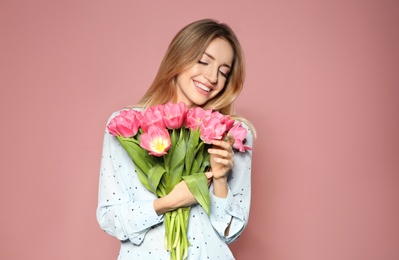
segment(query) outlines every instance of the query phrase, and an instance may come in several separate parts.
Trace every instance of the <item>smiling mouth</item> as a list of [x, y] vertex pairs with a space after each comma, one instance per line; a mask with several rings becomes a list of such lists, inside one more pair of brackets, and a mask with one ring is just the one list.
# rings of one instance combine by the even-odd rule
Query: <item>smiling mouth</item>
[[210, 92], [212, 89], [206, 86], [199, 82], [194, 81], [196, 82], [194, 82], [195, 86], [196, 86], [201, 89], [207, 92]]

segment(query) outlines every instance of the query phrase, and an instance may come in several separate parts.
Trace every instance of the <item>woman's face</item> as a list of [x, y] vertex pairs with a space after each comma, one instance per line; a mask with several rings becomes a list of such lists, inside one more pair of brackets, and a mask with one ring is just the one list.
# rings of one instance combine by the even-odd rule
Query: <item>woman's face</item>
[[217, 38], [210, 42], [210, 43], [199, 61], [191, 67], [180, 73], [177, 77], [176, 84], [177, 98], [177, 102], [184, 102], [189, 108], [202, 105], [216, 96], [224, 87], [232, 66], [234, 53], [230, 44], [225, 39]]

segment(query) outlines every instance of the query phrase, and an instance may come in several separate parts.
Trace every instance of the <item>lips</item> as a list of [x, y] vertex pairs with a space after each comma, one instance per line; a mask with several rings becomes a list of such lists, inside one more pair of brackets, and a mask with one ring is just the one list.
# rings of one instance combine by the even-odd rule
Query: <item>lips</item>
[[206, 92], [210, 92], [212, 89], [212, 87], [207, 86], [199, 82], [195, 81], [194, 80], [194, 85], [202, 90]]

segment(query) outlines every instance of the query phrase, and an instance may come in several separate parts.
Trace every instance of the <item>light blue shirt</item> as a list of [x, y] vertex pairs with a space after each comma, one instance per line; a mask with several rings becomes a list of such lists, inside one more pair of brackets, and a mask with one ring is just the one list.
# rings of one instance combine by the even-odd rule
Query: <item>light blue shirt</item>
[[[97, 219], [100, 226], [104, 231], [120, 240], [121, 244], [118, 260], [133, 259], [154, 259], [169, 260], [170, 256], [164, 245], [164, 215], [157, 215], [153, 207], [153, 202], [157, 197], [146, 189], [141, 183], [135, 171], [134, 163], [115, 137], [106, 130], [104, 137], [100, 174]], [[213, 186], [210, 187], [211, 213], [209, 217], [198, 203], [191, 206], [187, 236], [190, 243], [188, 254], [188, 260], [219, 259], [235, 259], [227, 245], [237, 239], [247, 225], [250, 207], [251, 187], [251, 172], [252, 150], [244, 153], [235, 152], [233, 169], [228, 176], [229, 189], [227, 198], [219, 198], [212, 194]], [[251, 133], [248, 129], [246, 145], [252, 147], [253, 138]], [[232, 220], [228, 236], [223, 235], [231, 219]], [[120, 113], [115, 112], [110, 119]]]

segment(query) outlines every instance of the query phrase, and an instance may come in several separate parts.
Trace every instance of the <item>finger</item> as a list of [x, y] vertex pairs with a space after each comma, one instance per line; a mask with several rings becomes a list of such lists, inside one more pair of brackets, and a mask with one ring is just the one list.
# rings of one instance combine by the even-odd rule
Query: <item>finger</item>
[[230, 132], [227, 136], [228, 138], [228, 140], [227, 140], [230, 145], [232, 146], [235, 142], [234, 134], [233, 136]]
[[231, 157], [231, 153], [228, 151], [221, 149], [214, 149], [210, 148], [209, 150], [208, 148], [208, 153], [212, 155], [216, 155], [217, 156], [226, 158]]
[[205, 174], [209, 180], [210, 179], [213, 177], [213, 173], [211, 172], [206, 172]]
[[227, 159], [225, 159], [216, 157], [215, 156], [214, 161], [225, 166], [229, 166], [233, 164], [233, 162], [231, 160]]
[[[221, 149], [228, 150], [232, 149], [232, 145], [229, 141], [213, 140], [212, 142], [213, 146], [217, 146], [213, 148], [215, 148], [220, 147]], [[234, 141], [234, 136], [233, 139]]]
[[205, 172], [205, 174], [207, 178], [207, 182], [208, 188], [211, 184], [213, 179], [213, 173], [211, 172]]

